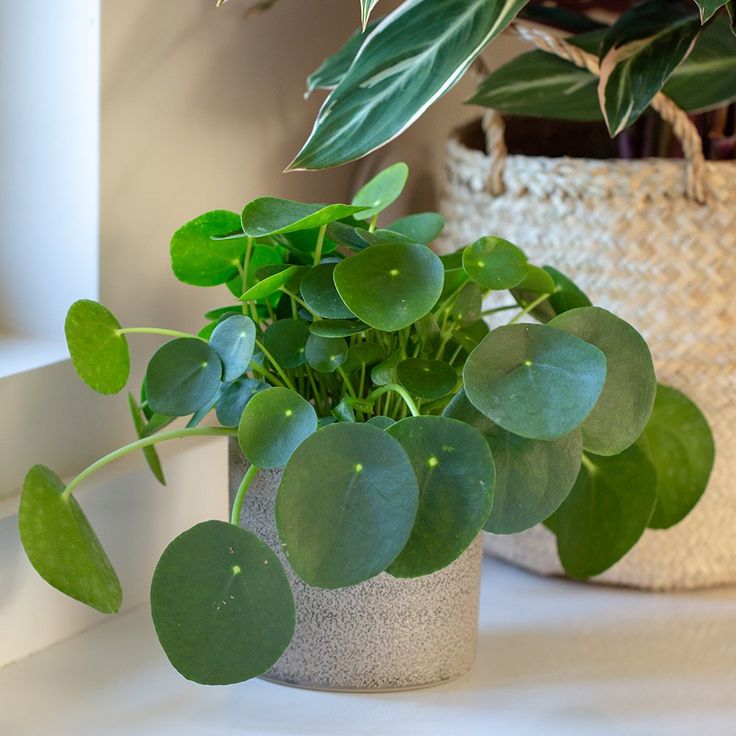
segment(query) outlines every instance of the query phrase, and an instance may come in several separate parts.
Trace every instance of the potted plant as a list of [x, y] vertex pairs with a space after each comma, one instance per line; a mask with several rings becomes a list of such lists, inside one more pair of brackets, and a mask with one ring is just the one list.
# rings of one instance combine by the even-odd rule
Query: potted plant
[[[435, 213], [414, 214], [378, 228], [378, 214], [400, 194], [407, 176], [405, 164], [392, 165], [359, 191], [351, 204], [314, 205], [263, 196], [237, 212], [210, 211], [178, 229], [170, 245], [175, 277], [194, 286], [226, 285], [232, 296], [195, 335], [157, 328], [123, 327], [103, 305], [85, 299], [71, 306], [65, 327], [75, 370], [90, 387], [106, 395], [122, 391], [129, 377], [128, 336], [145, 331], [170, 338], [148, 363], [140, 401], [128, 396], [138, 439], [98, 460], [66, 485], [48, 468], [37, 464], [26, 476], [19, 513], [20, 536], [30, 561], [43, 578], [62, 592], [107, 614], [119, 610], [122, 592], [115, 571], [73, 494], [89, 475], [126, 453], [142, 450], [156, 478], [164, 479], [154, 445], [180, 437], [228, 436], [232, 444], [232, 512], [230, 521], [204, 520], [172, 541], [158, 563], [151, 586], [152, 614], [159, 640], [174, 666], [187, 678], [206, 684], [232, 683], [265, 673], [274, 679], [307, 686], [366, 689], [418, 686], [458, 676], [472, 664], [476, 621], [481, 529], [510, 534], [543, 522], [555, 531], [562, 565], [576, 579], [597, 574], [626, 554], [650, 523], [671, 522], [687, 513], [704, 489], [713, 451], [708, 426], [694, 405], [677, 391], [657, 386], [648, 345], [629, 324], [590, 302], [572, 281], [552, 267], [538, 268], [510, 242], [487, 235], [451, 255], [439, 257], [428, 247], [441, 233], [444, 220]], [[481, 305], [485, 293], [510, 291], [510, 298], [492, 311], [508, 323], [489, 331]], [[214, 410], [217, 426], [201, 424]], [[170, 428], [182, 416], [187, 426]]]

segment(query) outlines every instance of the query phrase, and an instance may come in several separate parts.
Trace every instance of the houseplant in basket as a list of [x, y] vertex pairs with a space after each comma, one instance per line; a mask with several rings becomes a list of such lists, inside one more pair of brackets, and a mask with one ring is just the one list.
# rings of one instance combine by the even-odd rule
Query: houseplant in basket
[[[736, 548], [731, 531], [736, 523], [733, 456], [736, 396], [736, 333], [730, 313], [730, 284], [736, 276], [732, 255], [736, 242], [736, 147], [736, 77], [736, 45], [733, 2], [649, 0], [640, 3], [568, 1], [542, 3], [438, 0], [410, 0], [357, 35], [308, 78], [308, 88], [330, 90], [310, 136], [291, 166], [298, 168], [326, 168], [362, 156], [397, 136], [474, 65], [482, 78], [470, 102], [485, 108], [485, 136], [478, 123], [458, 132], [448, 143], [445, 188], [441, 209], [448, 222], [441, 248], [455, 248], [483, 230], [523, 244], [532, 258], [553, 260], [601, 301], [640, 329], [654, 350], [660, 377], [694, 397], [711, 421], [721, 450], [706, 503], [671, 535], [649, 532], [634, 553], [603, 576], [602, 580], [652, 588], [686, 588], [736, 581]], [[498, 554], [538, 570], [555, 572], [554, 537], [541, 527], [528, 535], [490, 542]], [[489, 74], [477, 61], [479, 53], [507, 26], [538, 48]], [[501, 113], [513, 114], [505, 132]]]
[[[482, 528], [510, 534], [544, 521], [555, 530], [561, 560], [570, 574], [582, 579], [611, 565], [634, 546], [648, 524], [686, 514], [704, 489], [712, 453], [709, 429], [695, 406], [678, 391], [657, 386], [647, 344], [629, 324], [591, 303], [572, 281], [554, 269], [533, 266], [519, 248], [500, 238], [482, 237], [452, 255], [439, 257], [427, 246], [442, 232], [443, 219], [432, 212], [408, 216], [379, 229], [378, 214], [400, 194], [408, 173], [404, 164], [394, 164], [365, 186], [350, 204], [314, 205], [266, 197], [249, 202], [241, 213], [210, 211], [178, 229], [171, 242], [172, 270], [181, 281], [198, 286], [226, 285], [235, 299], [206, 315], [207, 322], [195, 335], [158, 328], [123, 327], [104, 306], [85, 300], [72, 305], [65, 326], [72, 360], [83, 381], [104, 394], [121, 392], [129, 377], [128, 335], [147, 331], [171, 338], [150, 359], [140, 401], [128, 397], [138, 439], [93, 464], [66, 485], [46, 466], [34, 466], [26, 476], [19, 514], [21, 540], [32, 564], [50, 584], [72, 597], [109, 614], [120, 608], [121, 590], [115, 571], [72, 493], [92, 473], [125, 453], [142, 449], [153, 472], [163, 481], [155, 443], [191, 436], [231, 437], [232, 509], [230, 523], [213, 519], [196, 525], [172, 541], [158, 562], [151, 588], [152, 613], [159, 640], [174, 666], [187, 678], [206, 684], [232, 683], [260, 675], [303, 686], [357, 689], [421, 686], [459, 676], [473, 663]], [[485, 293], [511, 291], [507, 302], [493, 310], [508, 323], [489, 332], [480, 307]], [[201, 425], [214, 410], [218, 426]], [[669, 483], [672, 467], [677, 469], [678, 486]], [[186, 427], [169, 426], [184, 416]]]

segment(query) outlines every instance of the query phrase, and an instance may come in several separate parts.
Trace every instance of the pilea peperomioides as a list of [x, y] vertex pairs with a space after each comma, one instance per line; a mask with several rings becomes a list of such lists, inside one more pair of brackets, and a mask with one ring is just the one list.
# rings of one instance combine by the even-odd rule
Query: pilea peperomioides
[[[408, 216], [379, 229], [378, 216], [399, 195], [408, 175], [405, 164], [394, 164], [366, 186], [350, 205], [313, 205], [272, 198], [256, 199], [238, 214], [220, 211], [203, 214], [173, 234], [171, 262], [178, 279], [197, 286], [225, 285], [237, 298], [207, 314], [205, 326], [191, 334], [161, 328], [125, 327], [101, 304], [84, 300], [71, 306], [65, 327], [71, 356], [80, 377], [99, 393], [118, 393], [129, 380], [129, 335], [149, 332], [170, 338], [151, 358], [139, 399], [128, 397], [138, 439], [100, 459], [66, 485], [48, 468], [36, 465], [26, 476], [19, 514], [21, 542], [38, 573], [62, 592], [105, 613], [119, 610], [122, 595], [116, 573], [72, 493], [93, 472], [126, 453], [142, 449], [155, 477], [164, 482], [155, 444], [175, 438], [209, 435], [235, 436], [250, 465], [235, 498], [230, 523], [210, 519], [183, 533], [168, 546], [154, 574], [151, 592], [152, 616], [161, 643], [174, 666], [188, 679], [209, 684], [235, 683], [267, 671], [285, 649], [294, 631], [294, 601], [284, 570], [270, 547], [238, 524], [246, 493], [259, 468], [284, 468], [275, 506], [275, 523], [293, 569], [307, 584], [327, 589], [355, 585], [383, 572], [407, 578], [430, 574], [455, 561], [483, 528], [504, 535], [544, 522], [556, 533], [561, 560], [571, 577], [597, 575], [625, 555], [648, 526], [669, 527], [688, 513], [704, 490], [713, 460], [713, 444], [707, 424], [693, 403], [672, 388], [658, 388], [647, 344], [629, 324], [592, 304], [567, 276], [529, 263], [521, 248], [487, 235], [457, 253], [439, 257], [429, 246], [442, 230], [442, 218], [433, 212]], [[509, 288], [507, 303], [483, 309], [484, 295]], [[508, 322], [490, 329], [485, 319], [504, 320]], [[200, 424], [215, 414], [218, 426]]]

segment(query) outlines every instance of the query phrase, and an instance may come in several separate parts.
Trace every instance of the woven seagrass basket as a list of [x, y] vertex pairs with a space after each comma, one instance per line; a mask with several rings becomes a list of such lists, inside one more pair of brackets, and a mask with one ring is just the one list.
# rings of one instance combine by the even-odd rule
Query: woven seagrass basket
[[[694, 511], [683, 521], [667, 531], [647, 530], [631, 553], [595, 581], [655, 589], [684, 589], [736, 582], [736, 321], [732, 304], [736, 281], [736, 161], [705, 162], [700, 139], [687, 115], [661, 94], [652, 103], [653, 108], [672, 125], [686, 159], [605, 160], [580, 158], [506, 155], [503, 118], [495, 112], [484, 117], [487, 152], [468, 146], [469, 128], [459, 131], [448, 142], [442, 210], [447, 220], [444, 247], [453, 249], [476, 239], [479, 234], [498, 235], [520, 245], [534, 262], [553, 265], [571, 276], [599, 305], [613, 310], [643, 333], [651, 346], [659, 381], [685, 391], [705, 412], [715, 435], [717, 457], [709, 487]], [[494, 555], [543, 574], [561, 574], [552, 533], [540, 526], [519, 535], [488, 537], [486, 545]], [[547, 33], [521, 25], [516, 32], [540, 47], [597, 72], [597, 60]]]

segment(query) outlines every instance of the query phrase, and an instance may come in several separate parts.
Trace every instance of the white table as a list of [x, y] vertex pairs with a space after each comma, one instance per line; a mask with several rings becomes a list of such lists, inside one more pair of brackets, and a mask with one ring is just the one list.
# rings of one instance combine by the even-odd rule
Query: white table
[[219, 736], [242, 734], [321, 736], [414, 736], [563, 735], [736, 735], [736, 589], [721, 589], [692, 594], [656, 595], [541, 579], [496, 562], [485, 560], [478, 661], [471, 676], [441, 687], [404, 693], [368, 695], [312, 692], [256, 681], [225, 688], [200, 687], [184, 680], [169, 666], [157, 644], [147, 609], [114, 618], [75, 638], [0, 670], [0, 735], [5, 736]]

